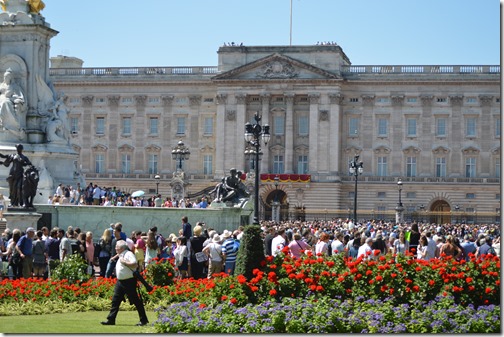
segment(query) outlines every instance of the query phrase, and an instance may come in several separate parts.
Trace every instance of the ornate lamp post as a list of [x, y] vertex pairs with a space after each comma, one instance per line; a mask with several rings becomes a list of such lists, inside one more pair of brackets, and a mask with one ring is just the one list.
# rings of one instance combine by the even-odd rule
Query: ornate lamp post
[[456, 222], [459, 223], [460, 219], [459, 218], [459, 212], [460, 208], [458, 204], [455, 205], [456, 218]]
[[419, 208], [421, 213], [421, 222], [424, 222], [424, 215], [425, 207], [422, 203]]
[[355, 182], [354, 199], [354, 203], [353, 220], [354, 224], [356, 224], [357, 218], [357, 196], [358, 176], [363, 173], [363, 162], [358, 162], [359, 158], [359, 155], [355, 155], [353, 160], [349, 164], [349, 173], [355, 177]]
[[182, 140], [180, 140], [177, 145], [177, 146], [172, 149], [172, 159], [177, 161], [179, 162], [178, 166], [178, 170], [182, 171], [182, 163], [184, 160], [188, 160], [190, 156], [190, 151], [188, 147], [184, 144]]
[[156, 174], [154, 177], [154, 178], [156, 181], [156, 195], [160, 194], [159, 193], [159, 189], [160, 179], [161, 178], [159, 174]]
[[395, 207], [396, 215], [396, 223], [402, 223], [403, 221], [403, 213], [404, 209], [401, 198], [402, 186], [403, 184], [401, 179], [399, 178], [397, 185], [399, 193], [399, 199], [397, 205], [396, 209]]
[[279, 206], [280, 204], [278, 198], [278, 191], [279, 181], [279, 177], [278, 175], [274, 177], [275, 193], [273, 204], [272, 202], [273, 208], [272, 206], [273, 213], [272, 220], [278, 222], [280, 221], [280, 217]]
[[261, 126], [259, 123], [261, 119], [257, 111], [254, 116], [255, 124], [252, 124], [248, 122], [245, 125], [245, 139], [246, 143], [252, 146], [255, 157], [255, 170], [254, 203], [254, 214], [253, 223], [257, 225], [259, 224], [258, 207], [259, 209], [259, 162], [261, 150], [260, 138], [261, 138], [266, 146], [270, 139], [269, 125]]

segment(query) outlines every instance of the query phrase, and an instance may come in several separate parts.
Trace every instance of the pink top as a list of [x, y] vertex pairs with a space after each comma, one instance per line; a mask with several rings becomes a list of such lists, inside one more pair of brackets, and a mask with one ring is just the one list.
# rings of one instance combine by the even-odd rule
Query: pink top
[[291, 256], [295, 257], [296, 258], [300, 258], [301, 254], [307, 249], [308, 249], [308, 244], [305, 242], [301, 240], [294, 240], [290, 242], [288, 246], [290, 250]]
[[88, 261], [88, 262], [92, 263], [94, 260], [94, 252], [95, 250], [93, 242], [88, 242], [86, 239], [86, 257]]
[[144, 239], [137, 239], [136, 243], [136, 247], [137, 249], [141, 249], [145, 251], [146, 244], [145, 243], [143, 240]]

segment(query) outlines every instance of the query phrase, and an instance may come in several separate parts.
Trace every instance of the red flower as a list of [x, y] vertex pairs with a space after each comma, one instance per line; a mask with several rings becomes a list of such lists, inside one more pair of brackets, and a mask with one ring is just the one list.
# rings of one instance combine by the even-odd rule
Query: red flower
[[225, 295], [224, 295], [221, 297], [221, 301], [225, 301], [229, 298]]
[[323, 286], [319, 285], [316, 287], [316, 291], [323, 292], [321, 291], [325, 291], [324, 290]]
[[239, 275], [237, 276], [237, 280], [240, 284], [244, 284], [247, 280], [245, 276], [243, 275]]
[[192, 301], [193, 303], [198, 301], [198, 299], [196, 298], [192, 298]]
[[372, 274], [373, 272], [371, 270], [367, 270], [366, 272], [366, 276], [368, 276]]
[[393, 278], [397, 277], [397, 274], [395, 273], [391, 273], [391, 277]]
[[317, 287], [317, 286], [313, 284], [310, 286], [310, 290], [312, 291], [316, 291]]
[[379, 274], [376, 278], [376, 281], [379, 282], [383, 280], [383, 277], [380, 275]]
[[373, 255], [376, 256], [380, 255], [381, 251], [377, 249], [376, 248], [373, 252]]
[[485, 293], [488, 294], [492, 292], [492, 289], [488, 287], [485, 288]]
[[467, 277], [466, 279], [466, 283], [470, 283], [474, 280], [470, 277]]
[[234, 304], [233, 305], [237, 303], [237, 299], [233, 297], [233, 298], [230, 299], [230, 303]]
[[206, 306], [206, 304], [204, 303], [202, 303], [198, 306], [201, 308], [205, 308]]
[[431, 286], [431, 287], [435, 285], [435, 281], [431, 279], [429, 282], [429, 286]]
[[272, 296], [276, 296], [277, 295], [277, 291], [275, 289], [271, 289], [269, 292], [270, 295]]
[[414, 292], [419, 292], [420, 291], [420, 287], [418, 285], [414, 285], [412, 289], [413, 289]]

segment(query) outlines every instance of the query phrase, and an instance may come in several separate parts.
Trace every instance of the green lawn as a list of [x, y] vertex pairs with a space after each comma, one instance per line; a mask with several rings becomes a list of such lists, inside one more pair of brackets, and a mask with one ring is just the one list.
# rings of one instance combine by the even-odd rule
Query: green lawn
[[[39, 333], [87, 334], [100, 334], [111, 333], [115, 334], [124, 333], [132, 333], [136, 334], [143, 333], [155, 333], [154, 328], [149, 325], [142, 327], [135, 326], [139, 320], [137, 311], [120, 311], [117, 317], [115, 326], [104, 326], [99, 323], [105, 320], [108, 312], [88, 311], [88, 312], [41, 315], [7, 316], [0, 316], [0, 333], [32, 334]], [[151, 325], [157, 318], [157, 315], [153, 312], [146, 311]]]

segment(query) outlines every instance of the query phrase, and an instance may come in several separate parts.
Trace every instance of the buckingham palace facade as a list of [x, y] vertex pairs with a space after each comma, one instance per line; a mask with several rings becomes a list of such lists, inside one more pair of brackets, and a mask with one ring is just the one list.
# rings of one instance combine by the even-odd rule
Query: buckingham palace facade
[[[271, 203], [278, 200], [282, 206], [281, 219], [322, 219], [351, 217], [354, 207], [355, 187], [358, 186], [358, 219], [377, 218], [392, 219], [401, 194], [405, 219], [438, 222], [500, 222], [501, 134], [500, 65], [353, 65], [338, 44], [306, 46], [221, 46], [218, 50], [218, 66], [120, 68], [116, 67], [86, 68], [78, 58], [59, 56], [51, 59], [50, 73], [55, 89], [65, 93], [71, 127], [73, 149], [79, 153], [79, 166], [87, 181], [128, 191], [140, 189], [153, 193], [158, 189], [163, 198], [174, 196], [175, 171], [183, 171], [183, 196], [201, 196], [233, 168], [247, 173], [246, 185], [253, 183], [254, 162], [245, 155], [245, 123], [254, 121], [254, 114], [262, 115], [261, 123], [270, 125], [271, 140], [262, 150], [260, 165], [260, 219], [271, 217]], [[172, 150], [181, 141], [191, 150], [187, 160], [179, 161], [172, 159]], [[349, 172], [349, 164], [358, 155], [364, 170], [357, 178]], [[402, 184], [400, 193], [397, 183], [400, 179]]]

